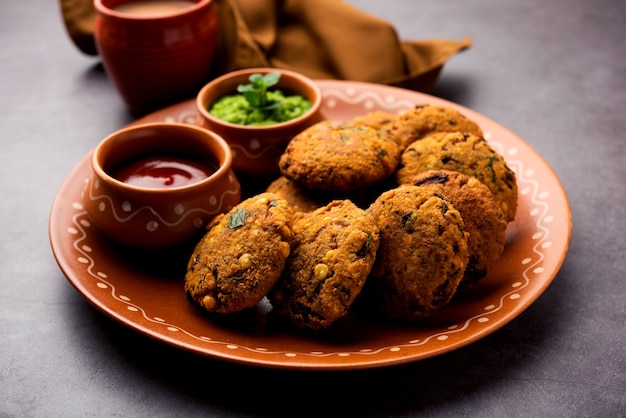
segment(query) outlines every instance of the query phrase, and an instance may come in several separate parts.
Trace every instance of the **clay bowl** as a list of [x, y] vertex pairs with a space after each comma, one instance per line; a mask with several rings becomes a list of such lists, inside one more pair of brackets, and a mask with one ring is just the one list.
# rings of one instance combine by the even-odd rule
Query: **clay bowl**
[[[279, 174], [278, 161], [291, 139], [306, 128], [322, 120], [321, 108], [322, 98], [321, 90], [313, 80], [301, 74], [286, 70], [271, 68], [250, 68], [231, 72], [215, 79], [204, 86], [197, 95], [196, 104], [198, 115], [197, 124], [215, 132], [222, 136], [230, 146], [233, 152], [233, 168], [237, 174], [246, 177], [272, 177]], [[281, 76], [277, 85], [269, 89], [279, 89], [286, 95], [300, 95], [308, 99], [311, 103], [311, 109], [306, 113], [294, 119], [275, 124], [258, 126], [242, 125], [226, 122], [211, 115], [208, 109], [223, 96], [237, 94], [237, 87], [242, 84], [248, 84], [250, 75], [258, 73], [265, 74], [271, 72], [280, 72]]]
[[157, 14], [119, 9], [129, 3], [139, 3], [132, 0], [93, 0], [96, 13], [94, 33], [97, 49], [102, 60], [105, 70], [122, 97], [131, 113], [137, 117], [176, 102], [195, 97], [198, 91], [210, 78], [210, 72], [218, 42], [218, 17], [216, 7], [213, 0], [189, 0], [193, 5], [182, 9]]
[[[95, 225], [111, 238], [124, 244], [139, 248], [152, 249], [173, 247], [199, 238], [208, 222], [218, 214], [228, 211], [241, 201], [241, 187], [231, 168], [232, 155], [229, 147], [221, 137], [205, 129], [188, 124], [159, 122], [130, 126], [113, 133], [100, 142], [94, 150], [91, 159], [92, 172], [84, 196], [86, 210]], [[146, 160], [161, 161], [161, 167], [148, 167]], [[134, 174], [133, 180], [126, 178], [130, 174]]]

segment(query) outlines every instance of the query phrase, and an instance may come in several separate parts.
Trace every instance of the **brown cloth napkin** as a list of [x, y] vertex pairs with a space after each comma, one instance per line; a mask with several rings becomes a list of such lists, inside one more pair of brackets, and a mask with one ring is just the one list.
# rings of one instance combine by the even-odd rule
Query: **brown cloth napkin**
[[[407, 41], [400, 41], [394, 28], [390, 23], [365, 13], [339, 0], [214, 0], [217, 7], [220, 21], [220, 41], [211, 78], [233, 70], [255, 67], [270, 67], [294, 70], [315, 79], [335, 79], [370, 82], [391, 85], [426, 92], [432, 89], [445, 62], [457, 53], [471, 46], [472, 41], [469, 37], [459, 41], [435, 39]], [[63, 18], [69, 35], [79, 49], [87, 54], [96, 55], [97, 51], [93, 37], [94, 15], [93, 0], [60, 0]]]

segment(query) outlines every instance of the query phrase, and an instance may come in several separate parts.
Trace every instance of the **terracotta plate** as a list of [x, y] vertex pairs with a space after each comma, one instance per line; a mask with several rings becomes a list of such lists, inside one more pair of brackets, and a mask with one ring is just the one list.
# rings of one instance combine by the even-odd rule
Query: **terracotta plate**
[[[325, 333], [299, 333], [276, 320], [263, 304], [247, 313], [218, 319], [202, 314], [186, 300], [182, 279], [191, 248], [164, 254], [146, 254], [119, 247], [106, 239], [90, 223], [81, 202], [89, 171], [89, 156], [85, 157], [66, 178], [52, 206], [49, 229], [52, 248], [61, 269], [78, 292], [97, 308], [117, 321], [158, 340], [199, 354], [246, 364], [289, 369], [333, 370], [378, 367], [424, 359], [460, 348], [484, 337], [510, 322], [539, 297], [555, 277], [566, 256], [571, 234], [571, 214], [567, 197], [556, 175], [540, 155], [512, 132], [474, 111], [434, 97], [406, 90], [373, 84], [337, 81], [318, 81], [324, 93], [323, 113], [328, 119], [347, 119], [376, 109], [398, 113], [419, 103], [439, 104], [455, 107], [481, 125], [490, 144], [503, 155], [517, 175], [520, 195], [517, 219], [508, 227], [506, 249], [498, 264], [472, 293], [456, 298], [427, 323], [416, 326], [393, 325], [358, 310]], [[156, 120], [194, 122], [196, 115], [194, 101], [190, 100], [158, 111], [137, 122]]]

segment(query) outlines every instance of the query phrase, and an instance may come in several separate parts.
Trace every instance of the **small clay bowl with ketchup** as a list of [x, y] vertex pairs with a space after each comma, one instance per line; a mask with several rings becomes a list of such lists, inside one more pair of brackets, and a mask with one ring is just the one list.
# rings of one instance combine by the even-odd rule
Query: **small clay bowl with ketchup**
[[[196, 124], [217, 133], [224, 138], [233, 151], [233, 168], [237, 174], [247, 178], [254, 177], [272, 177], [279, 174], [278, 161], [290, 140], [305, 129], [323, 119], [321, 112], [322, 94], [318, 85], [311, 79], [297, 72], [273, 68], [249, 68], [228, 73], [215, 79], [204, 86], [197, 95], [196, 102], [198, 117]], [[309, 106], [305, 112], [293, 118], [277, 122], [272, 121], [265, 124], [246, 124], [225, 120], [216, 116], [212, 110], [217, 101], [225, 97], [241, 96], [240, 86], [252, 85], [251, 76], [268, 76], [268, 74], [279, 74], [277, 82], [266, 89], [272, 94], [278, 91], [287, 98], [300, 97], [308, 100]], [[280, 98], [273, 102], [271, 98], [265, 107], [272, 108]]]
[[92, 172], [84, 196], [84, 201], [87, 212], [95, 225], [111, 238], [129, 246], [146, 249], [164, 249], [188, 243], [200, 237], [206, 224], [217, 215], [227, 211], [241, 201], [241, 190], [239, 182], [232, 170], [232, 153], [227, 143], [217, 134], [193, 125], [178, 123], [157, 122], [130, 126], [113, 133], [100, 142], [94, 150], [91, 158]]

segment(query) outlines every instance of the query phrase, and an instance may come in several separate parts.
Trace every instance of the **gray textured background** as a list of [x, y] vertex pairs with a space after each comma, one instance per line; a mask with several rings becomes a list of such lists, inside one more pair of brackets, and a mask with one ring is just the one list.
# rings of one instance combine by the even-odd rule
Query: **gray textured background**
[[474, 47], [454, 57], [445, 67], [434, 94], [472, 108], [511, 129], [542, 154], [560, 178], [570, 198], [574, 222], [570, 253], [554, 282], [532, 306], [505, 328], [463, 349], [425, 361], [385, 369], [335, 373], [304, 373], [243, 367], [194, 356], [147, 339], [107, 319], [89, 306], [65, 279], [55, 263], [48, 242], [48, 214], [56, 191], [70, 170], [103, 136], [131, 121], [113, 87], [97, 65], [98, 59], [78, 53], [66, 35], [55, 0], [1, 1], [0, 6], [0, 189], [2, 193], [0, 232], [0, 416], [254, 416], [343, 415], [432, 416], [617, 417], [626, 415], [625, 287], [625, 170], [626, 116], [626, 3], [615, 0], [526, 0], [406, 0], [402, 1], [350, 0], [352, 4], [393, 23], [402, 39], [473, 37]]

